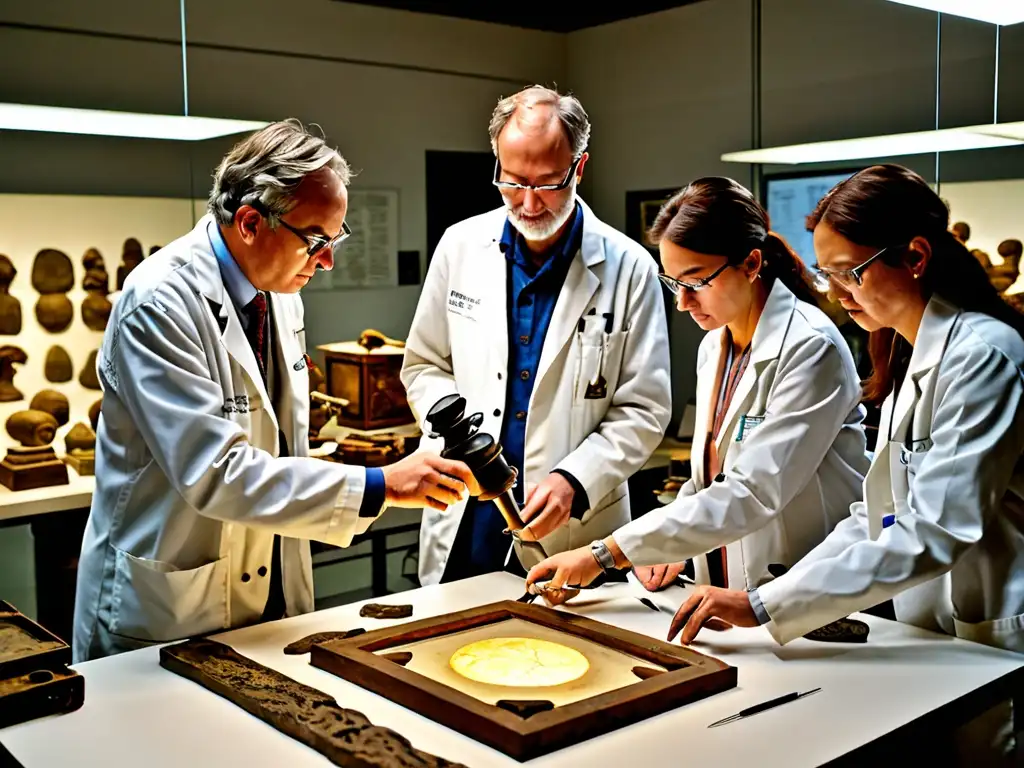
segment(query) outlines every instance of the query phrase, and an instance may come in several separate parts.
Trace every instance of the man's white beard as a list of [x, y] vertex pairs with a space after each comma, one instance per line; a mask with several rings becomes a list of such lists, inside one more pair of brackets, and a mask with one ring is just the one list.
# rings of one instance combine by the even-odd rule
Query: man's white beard
[[568, 196], [562, 207], [555, 211], [547, 210], [538, 217], [524, 217], [521, 212], [522, 206], [512, 206], [506, 200], [506, 205], [509, 219], [513, 225], [523, 236], [528, 241], [542, 241], [547, 240], [554, 236], [567, 221], [574, 211], [576, 201], [575, 180], [572, 186], [572, 194]]

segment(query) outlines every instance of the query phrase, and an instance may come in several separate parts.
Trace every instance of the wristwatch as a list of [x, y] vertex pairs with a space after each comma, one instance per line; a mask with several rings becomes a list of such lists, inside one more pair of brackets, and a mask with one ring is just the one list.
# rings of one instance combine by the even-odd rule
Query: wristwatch
[[615, 569], [615, 563], [613, 555], [603, 540], [594, 540], [590, 546], [591, 552], [597, 562], [603, 571], [607, 572]]

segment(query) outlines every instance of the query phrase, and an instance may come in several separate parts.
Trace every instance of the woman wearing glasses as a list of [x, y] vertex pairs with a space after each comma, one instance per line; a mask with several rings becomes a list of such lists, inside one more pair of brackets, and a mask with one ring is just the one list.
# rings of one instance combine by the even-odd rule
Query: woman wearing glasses
[[765, 623], [776, 641], [785, 643], [833, 620], [891, 598], [899, 620], [998, 647], [1024, 652], [1024, 479], [1016, 470], [1024, 443], [1024, 318], [1001, 300], [979, 264], [947, 230], [948, 210], [921, 178], [905, 168], [890, 165], [868, 168], [840, 184], [823, 199], [812, 217], [817, 257], [840, 302], [871, 335], [870, 352], [875, 368], [866, 388], [867, 398], [883, 401], [878, 443], [864, 486], [864, 499], [824, 542], [781, 578], [759, 587], [752, 600], [743, 592], [698, 588], [677, 615], [670, 632], [689, 644], [705, 622], [716, 618], [740, 627]]
[[[651, 590], [672, 583], [687, 558], [693, 558], [697, 581], [747, 590], [766, 583], [820, 543], [859, 497], [867, 465], [860, 383], [851, 354], [834, 324], [815, 305], [802, 263], [781, 238], [770, 231], [766, 212], [747, 190], [728, 178], [705, 178], [694, 181], [663, 206], [652, 228], [651, 238], [658, 241], [665, 274], [660, 277], [676, 298], [677, 306], [707, 332], [697, 358], [697, 423], [691, 461], [693, 475], [672, 504], [630, 522], [602, 542], [549, 558], [529, 572], [529, 584], [550, 577], [549, 589], [588, 584], [604, 569], [672, 563], [677, 565], [637, 568], [638, 577]], [[566, 593], [546, 592], [557, 601]]]

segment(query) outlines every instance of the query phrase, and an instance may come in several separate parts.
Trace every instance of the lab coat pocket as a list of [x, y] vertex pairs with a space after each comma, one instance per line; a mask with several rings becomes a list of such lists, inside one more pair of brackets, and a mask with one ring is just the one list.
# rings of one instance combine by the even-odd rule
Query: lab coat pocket
[[573, 405], [578, 405], [587, 403], [608, 402], [618, 385], [626, 338], [629, 331], [604, 334], [596, 339], [585, 339], [577, 342], [578, 352], [574, 385]]
[[116, 557], [110, 620], [110, 633], [136, 640], [151, 642], [164, 642], [227, 628], [229, 624], [227, 592], [229, 576], [228, 558], [222, 558], [192, 569], [180, 569], [169, 563], [136, 557], [120, 549], [115, 549]]
[[953, 619], [956, 637], [963, 639], [1019, 653], [1024, 653], [1024, 613], [1015, 616], [982, 622], [970, 623], [961, 621], [954, 616]]

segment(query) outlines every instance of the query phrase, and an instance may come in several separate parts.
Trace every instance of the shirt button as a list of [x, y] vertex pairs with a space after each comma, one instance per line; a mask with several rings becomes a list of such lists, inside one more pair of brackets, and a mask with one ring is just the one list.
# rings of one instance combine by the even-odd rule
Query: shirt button
[[260, 566], [258, 570], [258, 574], [261, 578], [266, 576], [268, 571], [266, 567], [267, 566]]
[[525, 345], [529, 344], [530, 339], [529, 335], [522, 335], [518, 338], [521, 344]]
[[495, 409], [493, 413], [494, 417], [498, 417], [502, 414], [501, 413], [500, 409]]
[[520, 378], [524, 381], [528, 381], [530, 377], [530, 374], [528, 370], [523, 370], [520, 374]]
[[500, 372], [497, 373], [497, 377], [500, 381], [502, 378], [502, 373]]
[[525, 411], [518, 411], [516, 414], [516, 418], [521, 421], [525, 419], [527, 415]]
[[246, 573], [241, 574], [241, 580], [244, 584], [245, 583], [249, 582], [251, 578], [250, 574]]

